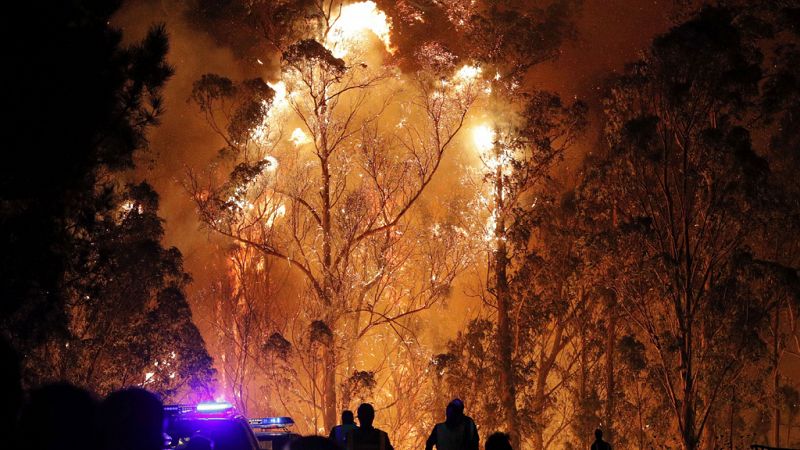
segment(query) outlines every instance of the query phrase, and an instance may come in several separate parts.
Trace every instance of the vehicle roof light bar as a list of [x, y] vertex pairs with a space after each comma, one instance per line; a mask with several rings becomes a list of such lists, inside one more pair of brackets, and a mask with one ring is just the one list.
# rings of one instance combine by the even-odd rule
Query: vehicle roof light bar
[[275, 417], [253, 418], [248, 419], [249, 424], [253, 427], [260, 428], [278, 428], [290, 426], [295, 423], [291, 417], [287, 417]]
[[183, 414], [190, 413], [195, 411], [195, 405], [179, 404], [177, 405], [165, 405], [163, 408], [164, 412], [168, 414]]
[[221, 412], [229, 410], [233, 408], [233, 405], [227, 402], [211, 402], [207, 403], [201, 403], [197, 404], [196, 409], [197, 412]]

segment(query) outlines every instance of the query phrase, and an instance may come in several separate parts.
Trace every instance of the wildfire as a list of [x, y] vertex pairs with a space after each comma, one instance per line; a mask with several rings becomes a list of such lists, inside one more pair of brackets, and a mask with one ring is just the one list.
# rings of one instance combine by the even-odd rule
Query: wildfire
[[138, 214], [143, 214], [143, 209], [141, 205], [137, 205], [134, 201], [128, 200], [123, 203], [120, 207], [121, 212], [126, 215], [130, 213], [135, 209]]
[[458, 69], [450, 81], [443, 81], [443, 86], [451, 85], [455, 91], [460, 92], [474, 91], [475, 89], [479, 89], [485, 94], [491, 94], [491, 84], [482, 78], [483, 70], [481, 67], [467, 64]]
[[272, 102], [272, 106], [271, 110], [275, 110], [282, 111], [288, 107], [289, 105], [288, 95], [286, 85], [284, 81], [279, 81], [273, 84], [268, 82], [267, 84], [275, 93]]
[[473, 141], [476, 148], [481, 152], [483, 157], [488, 152], [494, 148], [495, 132], [491, 126], [483, 124], [473, 128], [472, 133]]
[[378, 8], [374, 1], [364, 1], [347, 5], [342, 7], [338, 18], [326, 36], [326, 45], [336, 57], [341, 58], [347, 55], [352, 47], [363, 42], [365, 32], [370, 32], [382, 42], [387, 52], [394, 53], [395, 49], [391, 45], [390, 36], [391, 24], [386, 14]]
[[472, 129], [473, 142], [479, 154], [480, 159], [486, 167], [491, 171], [495, 171], [499, 167], [504, 175], [511, 175], [513, 168], [510, 163], [512, 159], [509, 149], [498, 143], [498, 138], [493, 127], [486, 124], [482, 124]]
[[251, 138], [256, 142], [264, 144], [277, 138], [276, 125], [289, 109], [291, 95], [287, 90], [285, 81], [279, 81], [275, 83], [266, 83], [275, 93], [271, 103], [263, 120], [251, 133]]
[[487, 219], [484, 229], [484, 233], [483, 240], [488, 243], [494, 242], [497, 225], [497, 211], [493, 209], [491, 213]]
[[475, 80], [482, 74], [482, 69], [479, 67], [470, 65], [466, 65], [459, 69], [456, 73], [455, 77], [456, 81], [471, 82]]
[[274, 172], [278, 167], [278, 161], [275, 157], [270, 155], [265, 155], [267, 156], [264, 156], [263, 160], [267, 162], [268, 164], [265, 170], [270, 172]]
[[289, 139], [296, 147], [300, 147], [300, 146], [311, 142], [311, 140], [308, 136], [300, 127], [294, 129]]

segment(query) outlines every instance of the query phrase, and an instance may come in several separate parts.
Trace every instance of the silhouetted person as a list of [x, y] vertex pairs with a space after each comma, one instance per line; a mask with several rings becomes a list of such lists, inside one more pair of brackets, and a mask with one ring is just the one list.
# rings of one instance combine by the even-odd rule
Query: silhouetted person
[[186, 450], [213, 450], [214, 445], [212, 440], [203, 436], [193, 436], [189, 441], [184, 448]]
[[472, 419], [464, 414], [464, 403], [459, 399], [454, 399], [446, 406], [446, 418], [445, 422], [436, 424], [426, 442], [426, 450], [431, 450], [435, 445], [438, 450], [478, 450], [479, 446], [479, 438], [476, 426]]
[[602, 439], [603, 433], [601, 429], [595, 429], [595, 435], [596, 441], [591, 445], [591, 450], [613, 450], [610, 444]]
[[161, 401], [153, 394], [143, 389], [135, 388], [128, 388], [111, 393], [101, 405], [98, 423], [102, 450], [161, 450], [164, 442], [163, 434], [164, 422], [163, 406]]
[[52, 384], [33, 390], [20, 415], [17, 448], [21, 450], [83, 450], [96, 448], [94, 421], [97, 408], [97, 403], [92, 394], [85, 390], [68, 384]]
[[[312, 435], [297, 438], [290, 442], [286, 448], [288, 450], [341, 450], [333, 440], [322, 436]], [[279, 448], [274, 450], [280, 450]]]
[[383, 431], [373, 427], [375, 412], [371, 404], [367, 403], [363, 403], [358, 407], [357, 411], [359, 423], [359, 427], [352, 430], [346, 437], [347, 450], [394, 450], [390, 442], [388, 435]]
[[487, 438], [485, 445], [485, 450], [513, 450], [510, 442], [510, 438], [508, 434], [500, 432], [495, 432]]
[[341, 413], [341, 424], [332, 428], [330, 433], [329, 438], [338, 444], [342, 448], [346, 448], [346, 436], [352, 431], [357, 428], [354, 421], [354, 416], [352, 411], [346, 410]]

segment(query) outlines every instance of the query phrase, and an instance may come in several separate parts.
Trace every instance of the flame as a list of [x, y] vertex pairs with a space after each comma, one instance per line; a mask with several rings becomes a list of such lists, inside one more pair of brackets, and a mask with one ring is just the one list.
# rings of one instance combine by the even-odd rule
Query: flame
[[497, 212], [494, 208], [486, 221], [483, 238], [485, 242], [489, 243], [493, 242], [496, 238], [495, 234], [497, 226]]
[[137, 205], [134, 201], [127, 200], [119, 208], [122, 213], [126, 215], [130, 213], [135, 209], [138, 214], [143, 214], [143, 208], [141, 205]]
[[308, 136], [300, 127], [294, 129], [289, 139], [296, 147], [300, 147], [300, 146], [311, 142], [311, 140]]
[[326, 45], [336, 58], [341, 58], [347, 55], [352, 47], [363, 43], [365, 32], [370, 32], [382, 42], [387, 52], [394, 53], [395, 49], [391, 45], [390, 35], [391, 23], [385, 13], [379, 9], [374, 1], [364, 1], [347, 5], [342, 7], [338, 18], [326, 36]]
[[473, 128], [472, 133], [473, 141], [476, 148], [485, 156], [485, 154], [494, 148], [495, 132], [491, 126], [483, 124]]
[[273, 84], [268, 82], [267, 81], [267, 85], [275, 92], [274, 96], [272, 100], [272, 109], [277, 109], [275, 110], [281, 111], [289, 106], [288, 95], [286, 85], [284, 81], [279, 81]]
[[275, 157], [270, 155], [265, 155], [267, 156], [264, 156], [263, 160], [267, 162], [268, 164], [265, 170], [269, 172], [274, 172], [278, 167], [278, 161]]
[[512, 158], [511, 151], [500, 144], [498, 147], [497, 140], [497, 136], [494, 128], [486, 124], [481, 124], [472, 129], [473, 142], [479, 153], [480, 159], [486, 167], [493, 172], [500, 167], [503, 175], [509, 175], [513, 172], [513, 168], [511, 164]]
[[483, 70], [481, 67], [467, 64], [458, 69], [450, 81], [443, 80], [442, 84], [446, 87], [451, 84], [453, 89], [458, 92], [465, 92], [474, 88], [479, 88], [483, 85], [482, 92], [485, 94], [491, 94], [491, 84], [482, 78]]
[[482, 74], [482, 70], [479, 66], [465, 65], [456, 72], [455, 78], [457, 81], [470, 82], [475, 81]]
[[278, 134], [274, 127], [290, 108], [290, 101], [291, 95], [287, 90], [285, 81], [279, 81], [275, 83], [266, 82], [267, 84], [275, 93], [272, 100], [271, 105], [264, 105], [269, 107], [267, 112], [261, 123], [251, 132], [251, 137], [254, 141], [263, 145], [277, 138]]

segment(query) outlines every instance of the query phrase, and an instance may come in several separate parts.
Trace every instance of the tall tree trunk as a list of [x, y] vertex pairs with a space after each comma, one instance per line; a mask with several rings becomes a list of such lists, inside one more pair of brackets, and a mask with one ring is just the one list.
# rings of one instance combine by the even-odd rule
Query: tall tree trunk
[[[681, 358], [683, 393], [681, 409], [681, 419], [683, 423], [683, 443], [685, 450], [695, 450], [699, 441], [696, 428], [696, 409], [693, 358], [694, 343], [693, 338], [693, 326], [695, 294], [693, 290], [692, 279], [694, 258], [692, 244], [691, 214], [693, 213], [694, 205], [689, 193], [689, 169], [690, 145], [686, 136], [675, 136], [682, 153], [682, 171], [680, 192], [678, 196], [679, 200], [679, 214], [681, 225], [682, 250], [673, 255], [681, 265], [677, 284], [682, 286], [681, 296], [683, 301], [676, 311], [681, 339]], [[664, 164], [665, 174], [668, 166]]]
[[716, 421], [715, 417], [709, 416], [703, 430], [703, 448], [707, 450], [715, 450], [719, 448], [717, 440], [716, 431]]
[[[332, 251], [333, 237], [332, 233], [331, 212], [332, 205], [331, 194], [331, 176], [329, 164], [330, 153], [327, 137], [327, 130], [322, 130], [320, 134], [320, 151], [321, 185], [320, 194], [322, 206], [321, 210], [322, 252], [323, 287], [322, 300], [325, 309], [324, 320], [331, 332], [330, 342], [323, 349], [323, 386], [322, 393], [324, 426], [327, 431], [331, 429], [337, 424], [337, 415], [336, 370], [337, 366], [336, 349], [336, 322], [335, 311], [338, 305], [335, 304], [337, 288], [334, 278]], [[318, 118], [319, 116], [324, 124], [329, 120], [327, 106], [323, 101], [319, 108]]]
[[779, 394], [780, 396], [780, 386], [779, 367], [778, 367], [780, 356], [779, 348], [780, 316], [780, 309], [775, 307], [773, 322], [773, 352], [772, 356], [773, 370], [772, 378], [774, 402], [773, 411], [773, 445], [780, 448], [780, 430], [781, 412]]
[[733, 450], [734, 446], [733, 447], [734, 437], [734, 418], [736, 402], [736, 390], [732, 388], [732, 398], [730, 403], [729, 420], [729, 449]]
[[534, 393], [533, 406], [532, 410], [534, 418], [537, 422], [534, 428], [533, 439], [533, 446], [534, 450], [544, 450], [544, 430], [547, 426], [541, 421], [545, 408], [544, 404], [545, 400], [545, 388], [547, 376], [545, 372], [545, 366], [547, 363], [543, 350], [540, 359], [540, 368], [534, 389]]
[[644, 450], [644, 426], [642, 401], [641, 390], [641, 385], [640, 381], [637, 375], [636, 384], [637, 412], [638, 424], [638, 438], [639, 450]]
[[[581, 345], [580, 356], [580, 372], [578, 396], [578, 402], [581, 414], [585, 418], [590, 412], [587, 407], [588, 390], [587, 385], [589, 373], [589, 368], [586, 331], [586, 324], [585, 320], [581, 325], [579, 332]], [[582, 448], [588, 447], [591, 434], [591, 430], [584, 419], [579, 429], [579, 437]], [[578, 293], [579, 299], [579, 304], [583, 309], [584, 301], [583, 291], [581, 288]]]
[[683, 423], [682, 438], [682, 443], [685, 450], [695, 450], [697, 447], [697, 440], [695, 426], [695, 399], [694, 380], [692, 368], [691, 353], [692, 346], [691, 341], [691, 332], [684, 333], [681, 351], [681, 364], [683, 368], [682, 380], [683, 388], [683, 396], [681, 406], [681, 419]]
[[[608, 300], [606, 306], [606, 313], [607, 327], [605, 347], [606, 365], [606, 396], [604, 424], [606, 429], [604, 434], [609, 441], [613, 440], [614, 432], [615, 397], [616, 385], [614, 373], [615, 352], [616, 342], [616, 317], [615, 313], [616, 305], [616, 298], [613, 293]], [[612, 225], [615, 229], [618, 225], [618, 218], [616, 201], [612, 208]]]
[[337, 420], [336, 375], [336, 353], [334, 345], [335, 341], [332, 339], [329, 345], [325, 346], [323, 352], [323, 417], [325, 429], [330, 430], [336, 425]]
[[513, 448], [519, 449], [520, 440], [518, 418], [516, 403], [516, 389], [513, 370], [512, 351], [512, 335], [509, 316], [511, 303], [507, 274], [507, 268], [509, 263], [506, 244], [503, 197], [503, 166], [498, 166], [496, 173], [495, 188], [495, 205], [497, 217], [495, 231], [495, 249], [494, 262], [495, 294], [497, 298], [497, 318], [498, 330], [497, 349], [500, 361], [499, 393], [504, 415], [504, 421]]
[[606, 363], [605, 369], [606, 373], [606, 395], [604, 425], [605, 426], [604, 435], [608, 441], [613, 440], [614, 430], [615, 400], [615, 396], [616, 386], [614, 369], [616, 338], [616, 319], [611, 299], [608, 304], [606, 313], [608, 324], [606, 335], [605, 349]]
[[[692, 294], [687, 284], [682, 294], [685, 314], [679, 312], [680, 322], [679, 328], [680, 338], [680, 363], [682, 395], [680, 413], [680, 419], [682, 423], [681, 437], [684, 450], [695, 450], [699, 441], [696, 428], [695, 378], [693, 368], [693, 322], [691, 313], [692, 303]], [[691, 267], [687, 262], [686, 267]]]

